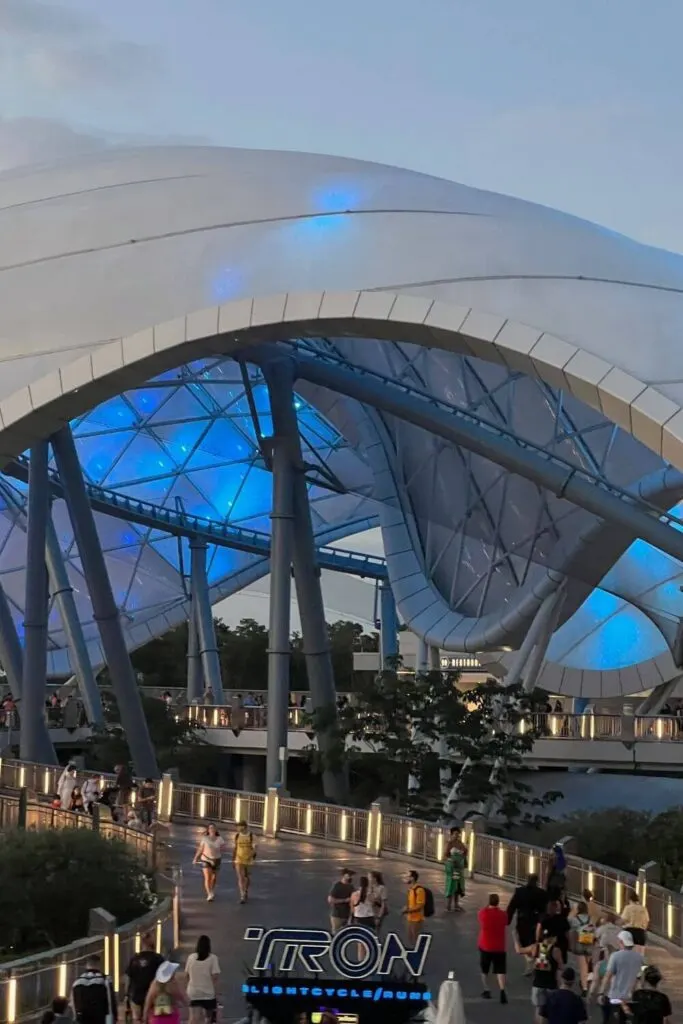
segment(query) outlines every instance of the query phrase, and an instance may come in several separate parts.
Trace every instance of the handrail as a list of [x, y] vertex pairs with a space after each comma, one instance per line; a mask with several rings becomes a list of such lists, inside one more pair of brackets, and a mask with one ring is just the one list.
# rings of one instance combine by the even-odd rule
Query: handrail
[[[209, 820], [228, 825], [247, 819], [249, 826], [271, 836], [283, 834], [330, 842], [342, 847], [358, 848], [373, 856], [386, 853], [437, 864], [444, 860], [448, 830], [442, 825], [385, 812], [378, 803], [365, 810], [281, 796], [276, 788], [264, 793], [252, 793], [176, 782], [166, 775], [160, 784], [157, 802], [162, 819]], [[571, 854], [570, 843], [565, 843], [568, 854], [567, 884], [570, 897], [581, 898], [584, 889], [591, 889], [597, 903], [618, 913], [623, 909], [629, 889], [636, 889], [650, 912], [650, 932], [683, 946], [683, 895], [667, 890], [656, 884], [652, 865], [641, 867], [637, 876]], [[464, 824], [468, 848], [468, 867], [471, 872], [515, 885], [523, 884], [530, 873], [546, 874], [550, 851], [539, 846], [481, 833], [477, 822], [469, 821]], [[0, 761], [0, 785], [22, 772], [26, 785], [34, 780], [51, 784], [57, 769], [9, 761]]]
[[[62, 947], [38, 953], [0, 964], [0, 1019], [10, 1024], [31, 1020], [48, 1008], [55, 996], [68, 996], [73, 982], [84, 967], [89, 956], [97, 954], [101, 957], [105, 973], [111, 976], [116, 994], [123, 991], [125, 969], [132, 955], [140, 949], [142, 935], [148, 931], [154, 932], [157, 951], [174, 948], [178, 944], [180, 920], [180, 888], [176, 880], [172, 895], [165, 898], [141, 917], [101, 935], [80, 939]], [[25, 827], [34, 829], [55, 828], [94, 828], [95, 824], [89, 815], [54, 809], [34, 801], [26, 801]], [[155, 840], [153, 836], [107, 821], [101, 821], [98, 828], [102, 834], [120, 839], [143, 855], [147, 868], [154, 865]], [[0, 794], [0, 828], [16, 827], [19, 823], [22, 801], [20, 792]], [[0, 784], [6, 786], [13, 781], [19, 781], [22, 766], [0, 761]], [[29, 779], [23, 778], [23, 782], [36, 783], [39, 770], [56, 772], [60, 770], [32, 765]], [[52, 787], [57, 779], [50, 779]]]
[[[530, 721], [521, 720], [518, 727], [520, 732], [533, 728], [541, 740], [574, 741], [600, 741], [683, 742], [683, 719], [675, 716], [654, 716], [552, 713], [533, 713]], [[187, 717], [189, 721], [203, 728], [214, 729], [265, 730], [268, 722], [268, 705], [248, 706], [201, 704], [186, 706], [178, 710], [178, 714]], [[288, 727], [290, 731], [306, 731], [309, 715], [303, 707], [293, 706], [288, 709]]]

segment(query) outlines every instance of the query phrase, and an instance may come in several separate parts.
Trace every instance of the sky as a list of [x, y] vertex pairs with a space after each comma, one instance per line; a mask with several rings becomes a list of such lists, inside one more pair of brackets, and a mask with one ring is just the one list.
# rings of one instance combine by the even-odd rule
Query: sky
[[680, 40], [683, 36], [683, 4], [676, 0], [372, 0], [251, 0], [118, 0], [112, 5], [96, 0], [2, 0], [0, 7], [0, 167], [45, 160], [109, 144], [184, 141], [236, 146], [321, 151], [397, 164], [544, 203], [595, 220], [646, 242], [679, 251], [683, 250], [683, 192], [678, 185], [683, 154]]
[[[110, 5], [97, 0], [0, 0], [0, 170], [75, 155], [113, 145], [181, 142], [325, 152], [395, 164], [543, 203], [606, 225], [647, 243], [683, 252], [682, 132], [683, 76], [680, 71], [683, 6], [681, 0], [395, 0], [250, 0], [120, 0]], [[257, 593], [236, 596], [224, 610], [229, 621], [250, 613], [265, 622], [267, 601]], [[366, 546], [378, 550], [375, 533]]]

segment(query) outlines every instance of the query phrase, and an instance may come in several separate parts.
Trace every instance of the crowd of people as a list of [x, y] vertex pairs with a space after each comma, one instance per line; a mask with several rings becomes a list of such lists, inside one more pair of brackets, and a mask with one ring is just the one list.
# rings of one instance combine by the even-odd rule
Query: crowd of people
[[150, 829], [154, 823], [156, 806], [156, 785], [150, 777], [139, 783], [135, 781], [129, 768], [125, 765], [116, 765], [114, 782], [101, 788], [98, 780], [91, 775], [85, 775], [80, 780], [78, 769], [74, 762], [69, 762], [62, 771], [50, 804], [53, 808], [94, 815], [96, 805], [107, 807], [114, 822], [140, 830]]
[[[87, 724], [85, 712], [82, 702], [70, 693], [61, 698], [58, 692], [54, 691], [45, 701], [45, 717], [49, 728], [63, 728], [73, 731]], [[0, 728], [15, 730], [20, 729], [20, 703], [11, 692], [7, 692], [0, 701]]]

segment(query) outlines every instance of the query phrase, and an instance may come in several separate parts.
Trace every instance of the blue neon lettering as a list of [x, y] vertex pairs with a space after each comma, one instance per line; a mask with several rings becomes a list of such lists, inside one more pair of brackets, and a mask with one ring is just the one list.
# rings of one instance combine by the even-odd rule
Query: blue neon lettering
[[280, 986], [273, 986], [272, 990], [272, 994], [275, 995], [282, 995], [283, 993], [283, 988]]
[[348, 991], [349, 990], [340, 988], [339, 990], [338, 988], [337, 995], [341, 998], [345, 997], [348, 995]]
[[[258, 927], [250, 927], [245, 930], [244, 940], [258, 942], [258, 947], [253, 966], [255, 972], [274, 969], [287, 973], [294, 971], [299, 962], [308, 973], [323, 973], [320, 959], [327, 953], [334, 968], [342, 977], [360, 980], [374, 974], [386, 976], [391, 974], [396, 964], [402, 965], [414, 977], [422, 976], [433, 937], [428, 934], [420, 935], [414, 948], [406, 947], [396, 933], [389, 933], [380, 947], [376, 939], [364, 929], [348, 926], [333, 936], [329, 932], [313, 929], [278, 928], [268, 930]], [[362, 948], [362, 960], [357, 963], [346, 956], [346, 949], [352, 941]], [[280, 949], [278, 962], [278, 945]]]
[[320, 988], [314, 988], [310, 990], [313, 997], [321, 997], [324, 991]]
[[286, 995], [296, 995], [298, 992], [298, 988], [293, 986], [288, 986], [286, 989]]

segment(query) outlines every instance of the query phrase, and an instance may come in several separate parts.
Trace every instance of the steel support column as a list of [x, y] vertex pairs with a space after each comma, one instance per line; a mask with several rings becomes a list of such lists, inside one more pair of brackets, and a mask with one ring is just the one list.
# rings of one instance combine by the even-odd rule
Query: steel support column
[[439, 646], [429, 645], [429, 667], [430, 671], [441, 671], [441, 663], [440, 650]]
[[562, 584], [558, 589], [547, 596], [540, 606], [520, 647], [511, 660], [510, 666], [504, 678], [505, 685], [511, 687], [519, 684], [522, 678], [526, 678], [525, 669], [534, 649], [552, 617], [555, 609], [564, 597], [564, 587]]
[[200, 703], [203, 697], [204, 689], [204, 682], [197, 625], [196, 606], [195, 599], [191, 595], [188, 620], [187, 663], [187, 702], [189, 706], [195, 702]]
[[48, 479], [48, 441], [39, 441], [31, 448], [30, 459], [28, 501], [24, 625], [25, 647], [24, 651], [20, 716], [20, 758], [25, 761], [49, 764], [58, 764], [48, 731], [45, 713], [47, 670], [49, 590], [45, 556], [50, 494]]
[[276, 436], [271, 439], [273, 490], [271, 521], [270, 597], [269, 618], [268, 675], [268, 713], [266, 783], [267, 789], [285, 781], [282, 776], [284, 766], [280, 757], [281, 748], [288, 749], [288, 704], [290, 677], [290, 633], [291, 577], [293, 542], [293, 464], [291, 439]]
[[0, 662], [5, 673], [13, 698], [21, 698], [22, 692], [23, 656], [20, 642], [6, 595], [0, 583]]
[[416, 660], [415, 667], [416, 673], [426, 673], [429, 669], [429, 648], [426, 642], [422, 638], [417, 638], [418, 640], [416, 655]]
[[[328, 755], [328, 763], [334, 759], [336, 752], [336, 691], [315, 544], [315, 538], [311, 519], [299, 432], [293, 397], [293, 363], [289, 358], [264, 365], [264, 372], [268, 386], [275, 435], [290, 440], [293, 463], [292, 487], [293, 531], [292, 558], [298, 607], [301, 621], [305, 660], [313, 708], [325, 725], [317, 730], [317, 740], [321, 752]], [[348, 786], [345, 772], [328, 767], [323, 773], [323, 786], [326, 797], [342, 803], [346, 797]]]
[[532, 693], [536, 686], [538, 676], [554, 632], [558, 624], [565, 595], [565, 586], [560, 586], [553, 596], [554, 600], [551, 605], [549, 611], [542, 624], [535, 647], [531, 653], [524, 669], [524, 681], [523, 688], [525, 693]]
[[52, 437], [52, 445], [89, 593], [121, 719], [137, 776], [158, 778], [159, 774], [156, 758], [144, 714], [138, 685], [128, 653], [119, 613], [113, 593], [92, 510], [90, 506], [73, 437], [67, 425]]
[[224, 696], [219, 655], [209, 594], [206, 561], [207, 545], [205, 541], [194, 538], [190, 540], [191, 560], [191, 591], [195, 612], [201, 662], [206, 687], [212, 689], [215, 703], [221, 706], [224, 702]]
[[398, 638], [398, 621], [395, 601], [391, 585], [388, 581], [382, 581], [379, 588], [380, 608], [380, 629], [381, 665], [382, 671], [395, 666], [399, 651]]
[[92, 725], [101, 725], [104, 721], [103, 707], [100, 693], [90, 660], [85, 639], [78, 614], [71, 585], [54, 524], [50, 515], [47, 523], [46, 534], [45, 557], [50, 581], [51, 591], [57, 606], [69, 649], [71, 665], [85, 710], [88, 722]]

